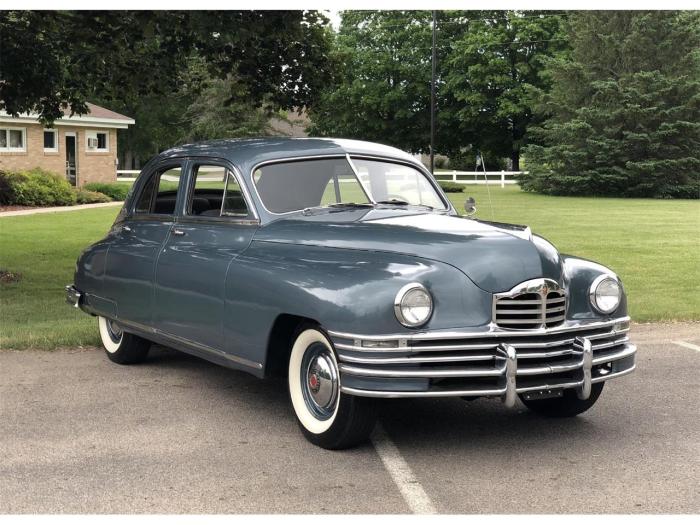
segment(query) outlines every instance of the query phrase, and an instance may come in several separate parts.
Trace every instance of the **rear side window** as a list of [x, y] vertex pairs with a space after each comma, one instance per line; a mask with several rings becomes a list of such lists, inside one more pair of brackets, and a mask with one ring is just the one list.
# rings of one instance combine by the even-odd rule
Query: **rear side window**
[[181, 168], [177, 166], [178, 167], [164, 168], [154, 173], [144, 186], [136, 204], [134, 211], [137, 214], [145, 214], [174, 215], [181, 173]]
[[226, 168], [221, 166], [201, 164], [193, 166], [194, 183], [186, 209], [188, 215], [210, 217], [230, 216], [237, 217], [246, 217], [249, 212], [239, 184], [234, 174]]
[[193, 173], [194, 183], [187, 203], [186, 210], [186, 215], [205, 216], [211, 216], [216, 217], [220, 216], [225, 189], [226, 184], [227, 172], [226, 168], [219, 166], [199, 164], [193, 166]]
[[224, 202], [222, 212], [224, 216], [245, 217], [249, 215], [249, 211], [239, 183], [233, 173], [229, 172], [228, 177]]

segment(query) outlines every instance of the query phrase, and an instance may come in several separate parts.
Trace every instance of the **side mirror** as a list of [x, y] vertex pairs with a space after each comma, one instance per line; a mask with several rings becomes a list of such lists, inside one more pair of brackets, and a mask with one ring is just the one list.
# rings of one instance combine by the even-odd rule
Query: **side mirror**
[[466, 210], [466, 215], [470, 217], [474, 215], [477, 211], [475, 199], [473, 197], [469, 197], [465, 203], [464, 206], [465, 212]]

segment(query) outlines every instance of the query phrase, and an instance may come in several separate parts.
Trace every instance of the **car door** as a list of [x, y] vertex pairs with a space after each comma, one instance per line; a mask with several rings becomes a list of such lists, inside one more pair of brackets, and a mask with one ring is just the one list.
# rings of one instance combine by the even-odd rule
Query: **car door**
[[188, 170], [186, 198], [157, 261], [154, 310], [156, 327], [167, 334], [197, 345], [207, 350], [224, 351], [223, 323], [225, 312], [225, 285], [227, 272], [231, 263], [250, 243], [259, 223], [251, 203], [246, 200], [239, 178], [232, 166], [222, 160], [191, 160]]
[[116, 303], [116, 312], [119, 320], [152, 328], [153, 279], [156, 260], [175, 220], [175, 212], [180, 194], [180, 183], [182, 170], [185, 166], [185, 160], [176, 160], [159, 164], [150, 169], [143, 182], [139, 181], [135, 196], [124, 220], [115, 227], [107, 255], [104, 284], [105, 295]]

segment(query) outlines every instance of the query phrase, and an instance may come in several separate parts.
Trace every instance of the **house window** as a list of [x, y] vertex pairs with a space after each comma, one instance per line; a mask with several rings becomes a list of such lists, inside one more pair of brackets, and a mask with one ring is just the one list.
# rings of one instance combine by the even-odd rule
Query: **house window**
[[11, 152], [26, 152], [26, 128], [0, 128], [0, 151]]
[[58, 134], [57, 130], [53, 129], [44, 129], [43, 134], [44, 152], [58, 152]]
[[109, 151], [109, 137], [108, 132], [86, 131], [86, 146], [88, 152], [105, 152]]

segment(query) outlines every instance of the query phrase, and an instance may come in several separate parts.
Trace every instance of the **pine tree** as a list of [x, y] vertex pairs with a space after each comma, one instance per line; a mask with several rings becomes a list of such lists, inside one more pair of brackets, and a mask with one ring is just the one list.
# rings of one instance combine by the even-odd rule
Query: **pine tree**
[[530, 145], [526, 151], [529, 174], [521, 179], [523, 189], [556, 194], [699, 198], [700, 194], [700, 15], [696, 12], [663, 12], [572, 12], [568, 30], [571, 41], [571, 50], [550, 61], [546, 73], [553, 81], [551, 93], [542, 96], [543, 101], [540, 111], [548, 118], [542, 126], [531, 131], [540, 145]]

